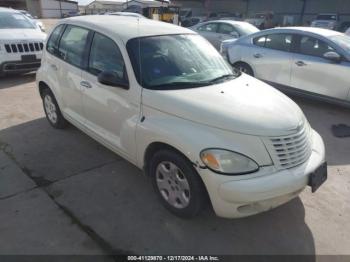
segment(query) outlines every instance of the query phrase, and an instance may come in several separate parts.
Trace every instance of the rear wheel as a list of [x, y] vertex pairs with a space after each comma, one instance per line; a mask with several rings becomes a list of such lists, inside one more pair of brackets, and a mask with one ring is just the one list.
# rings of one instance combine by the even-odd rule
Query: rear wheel
[[180, 217], [189, 218], [196, 216], [201, 211], [205, 204], [206, 200], [206, 192], [202, 181], [192, 165], [192, 163], [180, 154], [170, 150], [160, 150], [152, 157], [150, 165], [150, 174], [152, 177], [152, 181], [153, 187], [160, 200], [165, 207], [174, 214]]
[[242, 72], [251, 76], [254, 76], [254, 73], [252, 69], [249, 65], [245, 63], [240, 62], [235, 64], [234, 63], [234, 67], [241, 72]]
[[62, 129], [66, 127], [67, 126], [67, 122], [64, 118], [62, 114], [55, 98], [53, 94], [49, 88], [43, 90], [42, 95], [44, 109], [46, 116], [47, 119], [51, 125], [52, 126], [57, 129]]

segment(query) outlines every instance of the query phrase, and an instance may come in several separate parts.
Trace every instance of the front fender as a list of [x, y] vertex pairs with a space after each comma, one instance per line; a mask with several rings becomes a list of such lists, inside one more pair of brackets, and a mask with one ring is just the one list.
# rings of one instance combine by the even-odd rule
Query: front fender
[[272, 161], [264, 145], [259, 137], [235, 133], [211, 127], [164, 113], [148, 107], [144, 107], [143, 112], [145, 120], [138, 125], [136, 132], [137, 154], [137, 163], [141, 169], [144, 165], [144, 155], [149, 145], [155, 142], [160, 142], [172, 146], [181, 152], [192, 162], [201, 165], [203, 165], [199, 155], [202, 150], [208, 148], [219, 148], [228, 149], [245, 155], [255, 160], [260, 166], [271, 165]]

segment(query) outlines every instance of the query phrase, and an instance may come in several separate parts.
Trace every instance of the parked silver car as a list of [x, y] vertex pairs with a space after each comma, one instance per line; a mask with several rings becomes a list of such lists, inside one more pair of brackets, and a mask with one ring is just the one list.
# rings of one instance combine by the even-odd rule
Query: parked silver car
[[252, 25], [246, 22], [237, 21], [229, 20], [217, 20], [213, 21], [210, 21], [198, 24], [190, 28], [195, 31], [201, 35], [205, 38], [218, 50], [220, 50], [221, 43], [226, 40], [231, 39], [237, 39], [240, 37], [248, 35], [259, 31], [259, 29]]
[[326, 29], [306, 27], [291, 27], [266, 30], [240, 39], [230, 44], [227, 53], [228, 61], [234, 66], [240, 70], [272, 84], [284, 90], [301, 92], [324, 99], [338, 102], [342, 104], [350, 105], [350, 37], [342, 33]]

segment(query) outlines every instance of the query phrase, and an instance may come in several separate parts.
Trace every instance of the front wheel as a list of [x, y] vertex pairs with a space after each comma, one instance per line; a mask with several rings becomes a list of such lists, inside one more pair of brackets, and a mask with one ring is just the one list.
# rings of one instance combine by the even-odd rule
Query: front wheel
[[153, 187], [160, 200], [165, 207], [174, 214], [183, 218], [190, 218], [195, 216], [203, 209], [206, 199], [206, 191], [201, 179], [193, 167], [191, 162], [178, 153], [170, 150], [161, 150], [156, 153], [151, 160], [150, 167], [150, 174], [152, 177], [152, 181]]

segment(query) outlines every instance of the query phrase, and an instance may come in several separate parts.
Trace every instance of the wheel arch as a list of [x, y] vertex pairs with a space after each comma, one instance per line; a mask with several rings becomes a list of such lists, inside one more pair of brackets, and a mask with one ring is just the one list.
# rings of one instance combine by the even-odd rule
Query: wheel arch
[[167, 149], [175, 152], [181, 155], [185, 158], [191, 163], [194, 165], [192, 166], [196, 166], [196, 164], [191, 161], [188, 157], [177, 148], [169, 144], [164, 142], [156, 141], [157, 142], [153, 142], [148, 145], [145, 150], [143, 160], [143, 169], [146, 176], [149, 176], [149, 163], [153, 155], [157, 152], [163, 149]]
[[244, 61], [240, 60], [238, 61], [233, 63], [232, 66], [235, 67], [240, 64], [246, 65], [247, 66], [252, 70], [253, 74], [254, 77], [256, 74], [254, 68], [248, 63]]

